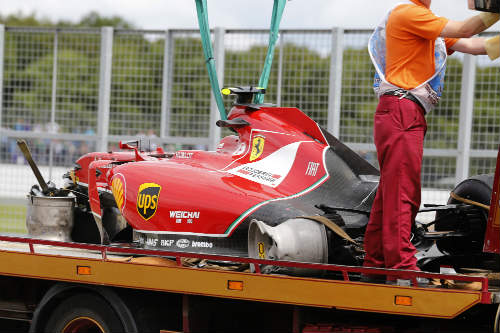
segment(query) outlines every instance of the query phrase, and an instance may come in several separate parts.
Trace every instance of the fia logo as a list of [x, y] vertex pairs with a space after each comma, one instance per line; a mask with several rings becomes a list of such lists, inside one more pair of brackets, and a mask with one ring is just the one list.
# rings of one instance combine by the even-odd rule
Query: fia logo
[[140, 185], [138, 192], [137, 201], [137, 211], [146, 221], [153, 217], [156, 212], [158, 206], [159, 196], [161, 190], [161, 186], [157, 184], [153, 183], [145, 183]]
[[265, 142], [265, 137], [260, 135], [256, 135], [252, 141], [252, 146], [250, 158], [250, 161], [254, 161], [260, 157], [263, 151]]

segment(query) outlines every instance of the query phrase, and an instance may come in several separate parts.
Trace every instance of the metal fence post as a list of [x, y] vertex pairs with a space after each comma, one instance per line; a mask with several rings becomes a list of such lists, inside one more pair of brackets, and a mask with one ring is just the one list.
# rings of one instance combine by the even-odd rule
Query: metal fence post
[[[55, 120], [57, 103], [57, 79], [58, 51], [58, 30], [56, 29], [54, 33], [53, 56], [52, 80], [51, 95], [51, 103], [50, 126], [50, 133], [57, 134], [58, 130]], [[53, 161], [53, 155], [54, 143], [52, 139], [50, 140], [49, 161], [49, 179], [52, 179]]]
[[4, 67], [4, 55], [5, 33], [5, 26], [1, 24], [0, 25], [0, 132], [1, 130], [2, 126], [2, 122], [3, 100], [3, 85], [4, 77], [3, 73]]
[[[220, 87], [223, 87], [224, 77], [225, 48], [224, 45], [225, 29], [217, 26], [214, 30], [214, 53], [216, 69], [218, 79]], [[220, 117], [215, 99], [211, 93], [210, 106], [210, 122], [209, 126], [210, 130], [209, 137], [209, 150], [215, 150], [220, 140], [221, 135], [221, 131], [219, 127], [217, 127], [215, 123]]]
[[474, 93], [476, 77], [476, 58], [472, 55], [466, 55], [464, 57], [461, 89], [460, 110], [458, 136], [458, 152], [456, 162], [456, 173], [455, 180], [456, 184], [465, 179], [469, 176], [469, 171], [471, 144], [471, 137], [473, 118], [473, 113]]
[[285, 34], [284, 32], [280, 33], [278, 48], [279, 48], [278, 68], [277, 89], [277, 95], [276, 102], [277, 106], [281, 106], [282, 92], [283, 69], [284, 45], [284, 38]]
[[342, 28], [336, 27], [332, 29], [332, 43], [330, 68], [329, 83], [329, 100], [327, 122], [327, 130], [337, 138], [340, 136], [340, 125], [341, 103], [342, 81], [343, 51], [343, 47], [344, 29]]
[[171, 89], [173, 80], [172, 76], [173, 72], [172, 70], [173, 58], [173, 49], [172, 32], [168, 30], [165, 33], [164, 57], [163, 62], [162, 85], [161, 115], [160, 136], [163, 139], [170, 136], [170, 121], [171, 101], [172, 89]]
[[98, 141], [98, 151], [107, 151], [109, 128], [110, 105], [111, 85], [112, 63], [113, 39], [113, 27], [102, 27], [101, 30], [100, 59], [99, 93], [98, 110], [98, 125], [97, 129]]

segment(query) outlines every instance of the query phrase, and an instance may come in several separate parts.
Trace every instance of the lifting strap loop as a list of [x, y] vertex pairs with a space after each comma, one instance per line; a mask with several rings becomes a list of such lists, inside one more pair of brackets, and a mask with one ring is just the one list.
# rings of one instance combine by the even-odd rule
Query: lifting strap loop
[[[270, 29], [269, 42], [267, 53], [262, 73], [259, 82], [259, 87], [266, 89], [268, 84], [271, 69], [272, 65], [275, 46], [279, 36], [279, 28], [283, 12], [286, 4], [286, 0], [274, 0], [274, 3], [272, 16]], [[254, 102], [256, 104], [262, 104], [264, 99], [264, 95], [259, 93], [255, 95]]]
[[196, 3], [198, 20], [201, 38], [204, 54], [210, 82], [215, 100], [222, 120], [226, 120], [227, 117], [218, 80], [215, 66], [215, 62], [213, 54], [213, 50], [211, 42], [210, 32], [208, 20], [207, 0], [195, 0]]

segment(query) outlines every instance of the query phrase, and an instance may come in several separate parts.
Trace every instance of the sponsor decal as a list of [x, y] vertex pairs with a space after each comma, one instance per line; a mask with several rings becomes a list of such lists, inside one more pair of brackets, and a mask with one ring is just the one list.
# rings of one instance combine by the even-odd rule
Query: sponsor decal
[[213, 248], [213, 243], [211, 242], [193, 241], [191, 243], [191, 247], [194, 248]]
[[186, 248], [190, 246], [190, 241], [186, 239], [179, 239], [178, 241], [177, 239], [176, 246], [179, 248]]
[[163, 239], [160, 241], [160, 245], [163, 247], [171, 247], [173, 245], [174, 241], [175, 240], [169, 240]]
[[125, 181], [122, 175], [120, 174], [116, 174], [118, 175], [114, 175], [111, 183], [111, 187], [112, 193], [115, 199], [115, 201], [119, 210], [122, 211], [125, 204]]
[[267, 186], [276, 187], [283, 181], [290, 171], [295, 160], [298, 148], [302, 142], [295, 142], [282, 147], [264, 158], [252, 163], [243, 164], [227, 171], [229, 173]]
[[154, 216], [158, 207], [159, 197], [161, 189], [160, 185], [153, 183], [145, 183], [140, 185], [138, 192], [137, 201], [137, 210], [139, 214], [146, 220], [148, 220]]
[[273, 174], [269, 172], [261, 170], [256, 169], [249, 166], [244, 166], [242, 169], [238, 170], [238, 173], [250, 177], [254, 179], [257, 179], [270, 185], [271, 185], [281, 178], [281, 176], [276, 174]]
[[149, 236], [146, 240], [146, 245], [149, 246], [156, 247], [158, 242], [158, 239], [156, 238], [149, 238]]
[[265, 248], [263, 243], [262, 242], [258, 242], [258, 254], [260, 259], [266, 259]]
[[252, 142], [252, 146], [250, 158], [250, 161], [253, 161], [257, 159], [261, 156], [264, 149], [265, 139], [265, 137], [261, 135], [257, 135], [253, 138]]
[[193, 154], [194, 154], [193, 152], [179, 151], [175, 153], [175, 157], [181, 159], [188, 159], [192, 158]]
[[184, 219], [188, 223], [193, 223], [194, 220], [199, 218], [200, 216], [200, 212], [196, 211], [170, 211], [170, 218], [176, 219], [176, 223], [182, 223]]
[[318, 169], [318, 168], [320, 164], [316, 162], [309, 162], [308, 165], [307, 169], [305, 173], [308, 176], [316, 176]]

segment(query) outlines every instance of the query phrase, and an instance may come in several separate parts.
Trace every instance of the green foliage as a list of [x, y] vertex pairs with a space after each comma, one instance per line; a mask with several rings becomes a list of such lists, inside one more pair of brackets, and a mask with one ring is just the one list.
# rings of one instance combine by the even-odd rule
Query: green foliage
[[[111, 134], [137, 134], [126, 131], [130, 129], [145, 131], [152, 128], [158, 134], [163, 78], [164, 39], [151, 39], [142, 34], [117, 34], [114, 39], [110, 129]], [[23, 115], [40, 122], [47, 121], [51, 104], [54, 38], [52, 33], [16, 33], [6, 33], [4, 84], [4, 116], [10, 119]], [[64, 132], [81, 133], [88, 127], [95, 128], [99, 89], [100, 38], [97, 32], [92, 35], [59, 33], [57, 83], [57, 120]], [[210, 87], [200, 40], [189, 36], [175, 37], [173, 44], [172, 74], [169, 86], [171, 111], [170, 126], [172, 136], [208, 136], [208, 124], [210, 104]], [[326, 125], [329, 97], [330, 58], [304, 46], [286, 43], [283, 47], [281, 106], [298, 107], [322, 125]], [[374, 70], [365, 48], [345, 48], [343, 55], [341, 114], [341, 140], [349, 142], [372, 143], [373, 115], [378, 102], [371, 88]], [[429, 115], [426, 148], [456, 148], [459, 120], [462, 62], [451, 57], [448, 62], [448, 70], [456, 74], [447, 76], [444, 93], [438, 108]], [[498, 93], [500, 87], [498, 67], [478, 67], [477, 72], [473, 137], [474, 149], [494, 149], [499, 140]], [[227, 50], [225, 56], [225, 86], [257, 85], [266, 52], [266, 45], [256, 44], [245, 50]], [[132, 24], [119, 17], [103, 17], [93, 11], [76, 23], [60, 22], [61, 26], [88, 27], [113, 26], [117, 28], [133, 28]], [[0, 17], [0, 22], [9, 25], [54, 26], [50, 21], [38, 19], [33, 14]], [[273, 103], [277, 98], [278, 74], [277, 63], [281, 50], [277, 48], [265, 101]], [[230, 108], [233, 98], [226, 98], [226, 109]]]
[[101, 15], [94, 11], [92, 11], [85, 15], [77, 22], [62, 21], [54, 22], [47, 18], [37, 18], [35, 13], [28, 14], [24, 14], [21, 12], [4, 16], [0, 15], [0, 24], [8, 26], [31, 27], [52, 27], [56, 26], [61, 27], [78, 27], [93, 28], [107, 26], [111, 26], [118, 29], [131, 29], [135, 28], [133, 24], [118, 16], [106, 17]]
[[104, 17], [100, 15], [96, 12], [92, 11], [81, 18], [79, 22], [75, 25], [78, 27], [96, 27], [111, 26], [118, 29], [131, 29], [135, 28], [133, 24], [118, 16], [108, 17]]
[[43, 27], [49, 27], [54, 25], [50, 20], [46, 19], [37, 19], [34, 13], [26, 15], [20, 12], [16, 14], [12, 14], [5, 16], [0, 15], [0, 24], [3, 24], [7, 26], [20, 26]]

